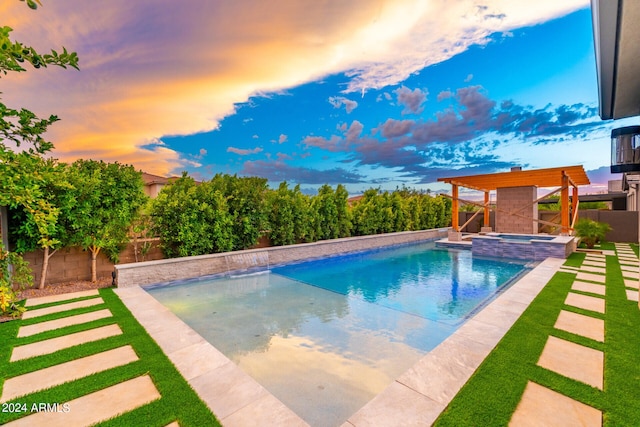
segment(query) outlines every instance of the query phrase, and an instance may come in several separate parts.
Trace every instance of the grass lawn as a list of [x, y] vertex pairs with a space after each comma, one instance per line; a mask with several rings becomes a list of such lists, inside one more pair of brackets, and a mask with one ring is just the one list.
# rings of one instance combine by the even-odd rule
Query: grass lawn
[[[640, 314], [637, 301], [629, 301], [626, 296], [622, 272], [617, 257], [607, 256], [606, 261], [606, 314], [599, 314], [564, 305], [564, 301], [575, 278], [573, 274], [558, 272], [513, 326], [440, 416], [434, 426], [498, 426], [507, 425], [521, 398], [528, 380], [534, 382], [601, 410], [604, 426], [640, 426], [640, 406], [638, 402], [638, 391], [640, 387]], [[604, 391], [598, 389], [537, 366], [537, 362], [549, 335], [599, 350], [604, 351]], [[581, 336], [558, 330], [553, 327], [561, 310], [576, 312], [605, 320], [605, 342], [601, 343]], [[580, 266], [586, 254], [574, 252], [565, 265]], [[614, 249], [612, 244], [602, 248]], [[638, 253], [637, 244], [633, 249]]]
[[[220, 425], [212, 413], [191, 388], [173, 365], [111, 289], [100, 289], [104, 304], [41, 317], [34, 319], [12, 321], [0, 324], [0, 392], [5, 379], [126, 345], [131, 345], [140, 360], [67, 383], [9, 401], [25, 403], [29, 409], [34, 403], [61, 403], [145, 374], [150, 376], [162, 398], [98, 425], [103, 426], [164, 426], [176, 420], [182, 426], [211, 426]], [[124, 334], [61, 350], [51, 354], [9, 363], [12, 347], [111, 324], [117, 324]], [[18, 327], [77, 314], [98, 310], [108, 308], [114, 316], [79, 325], [71, 326], [17, 339]], [[0, 412], [0, 425], [29, 414]], [[39, 308], [57, 304], [53, 303], [32, 308]]]

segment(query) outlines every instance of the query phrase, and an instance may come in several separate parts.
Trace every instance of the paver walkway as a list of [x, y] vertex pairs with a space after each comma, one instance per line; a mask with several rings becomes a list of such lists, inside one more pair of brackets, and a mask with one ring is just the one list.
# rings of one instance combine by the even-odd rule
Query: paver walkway
[[[67, 402], [42, 402], [50, 405], [42, 409], [28, 408], [24, 411], [32, 414], [5, 424], [12, 427], [21, 426], [87, 426], [106, 420], [154, 401], [161, 397], [149, 375], [142, 375], [124, 382], [90, 393]], [[8, 402], [35, 392], [83, 378], [93, 374], [137, 361], [138, 357], [131, 346], [126, 345], [88, 356], [79, 358], [6, 379], [3, 386], [0, 402]], [[30, 324], [20, 327], [17, 337], [30, 337], [46, 332], [73, 325], [80, 325], [99, 319], [111, 317], [111, 312], [102, 305], [104, 302], [97, 291], [82, 292], [28, 300], [26, 305], [31, 307], [22, 320], [32, 319]], [[44, 334], [45, 338], [31, 343], [14, 347], [11, 356], [11, 363], [18, 363], [24, 359], [40, 357], [78, 345], [122, 334], [118, 324], [114, 324], [46, 339], [51, 334]], [[66, 312], [77, 309], [93, 310], [86, 313], [65, 316]], [[54, 314], [64, 317], [39, 322], [38, 318]], [[62, 304], [38, 308], [39, 305], [61, 302]]]
[[618, 253], [626, 290], [627, 299], [634, 301], [638, 301], [640, 306], [639, 292], [638, 291], [639, 287], [640, 271], [639, 262], [638, 258], [633, 251], [628, 249], [628, 246], [620, 245], [616, 245], [616, 249]]
[[[576, 275], [564, 305], [580, 309], [581, 313], [562, 309], [553, 328], [603, 344], [605, 337], [605, 324], [602, 316], [605, 312], [605, 302], [606, 260], [605, 255], [588, 253], [580, 267], [564, 266], [559, 271]], [[520, 402], [511, 419], [510, 426], [602, 426], [602, 412], [562, 394], [530, 381], [526, 387]], [[563, 376], [589, 385], [602, 391], [604, 382], [604, 352], [570, 341], [550, 335], [537, 364], [541, 367]], [[638, 299], [638, 258], [628, 244], [616, 243], [616, 254], [620, 262], [628, 299]]]

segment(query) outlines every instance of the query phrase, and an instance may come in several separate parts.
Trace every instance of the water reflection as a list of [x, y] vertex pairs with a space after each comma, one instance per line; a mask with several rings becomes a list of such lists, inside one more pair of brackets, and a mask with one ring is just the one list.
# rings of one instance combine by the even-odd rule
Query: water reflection
[[339, 425], [455, 330], [463, 317], [522, 267], [471, 258], [471, 253], [431, 250], [433, 246], [425, 245], [380, 252], [325, 260], [278, 268], [274, 272], [249, 276], [200, 280], [178, 285], [147, 289], [150, 293], [313, 426]]

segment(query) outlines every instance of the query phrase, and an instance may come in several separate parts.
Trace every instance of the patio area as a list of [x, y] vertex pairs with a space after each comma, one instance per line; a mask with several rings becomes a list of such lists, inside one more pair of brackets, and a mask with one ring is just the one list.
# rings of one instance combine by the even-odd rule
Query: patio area
[[[640, 415], [633, 402], [640, 368], [637, 352], [630, 351], [638, 335], [620, 333], [626, 328], [640, 330], [640, 313], [638, 309], [638, 258], [636, 245], [616, 244], [598, 253], [574, 254], [567, 260], [549, 259], [509, 289], [345, 422], [343, 426], [390, 425], [579, 425], [591, 426], [639, 423]], [[27, 300], [31, 310], [20, 320], [1, 325], [5, 343], [0, 352], [8, 378], [3, 378], [0, 401], [4, 408], [19, 408], [28, 403], [25, 411], [0, 412], [0, 425], [89, 425], [116, 417], [124, 421], [134, 413], [169, 405], [180, 400], [179, 391], [162, 388], [155, 371], [131, 373], [103, 387], [85, 387], [88, 379], [141, 363], [150, 356], [126, 341], [132, 330], [124, 318], [133, 314], [136, 327], [142, 326], [163, 352], [169, 369], [177, 370], [199, 397], [223, 425], [242, 426], [260, 419], [272, 425], [306, 425], [299, 417], [139, 287]], [[202, 422], [179, 414], [148, 418], [155, 425], [197, 425]], [[52, 391], [76, 387], [89, 392], [67, 401], [54, 401]], [[56, 354], [70, 354], [63, 363], [49, 363]], [[33, 411], [33, 403], [50, 404], [39, 411]], [[112, 309], [123, 303], [131, 313]], [[81, 351], [91, 345], [93, 350]]]

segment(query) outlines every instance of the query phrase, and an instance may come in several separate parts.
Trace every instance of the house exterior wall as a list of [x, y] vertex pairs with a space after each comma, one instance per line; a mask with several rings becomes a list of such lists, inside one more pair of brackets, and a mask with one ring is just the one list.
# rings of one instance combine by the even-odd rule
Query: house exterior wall
[[[532, 219], [538, 219], [538, 203], [531, 203], [537, 199], [537, 187], [533, 186], [525, 187], [506, 187], [497, 189], [496, 206], [497, 206], [495, 231], [501, 233], [510, 233], [537, 234], [538, 230], [537, 222]], [[514, 212], [527, 218], [508, 214], [508, 212]]]

